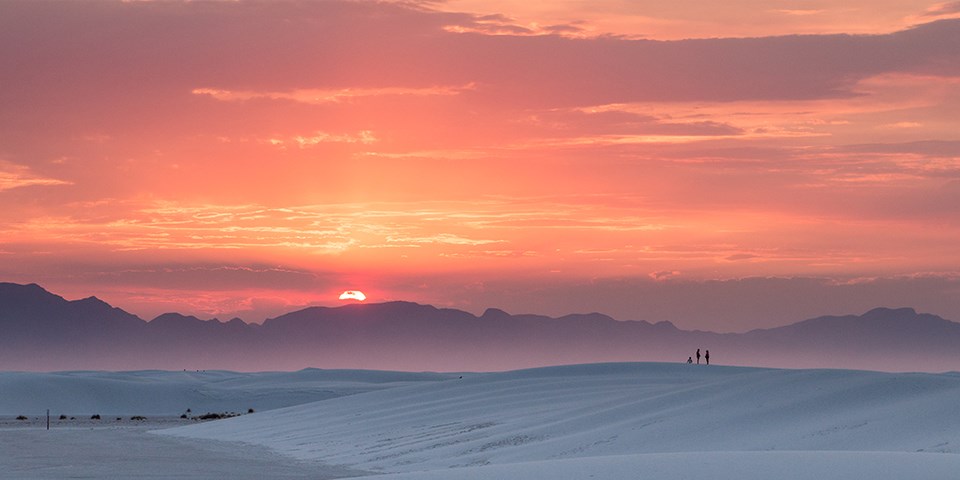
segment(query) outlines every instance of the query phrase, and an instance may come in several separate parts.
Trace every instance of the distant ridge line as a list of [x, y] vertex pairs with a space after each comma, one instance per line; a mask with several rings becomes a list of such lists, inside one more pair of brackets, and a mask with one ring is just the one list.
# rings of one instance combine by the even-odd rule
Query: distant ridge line
[[424, 371], [508, 370], [560, 364], [632, 361], [684, 362], [696, 349], [711, 350], [713, 363], [751, 366], [866, 369], [894, 371], [957, 371], [956, 350], [960, 342], [960, 325], [935, 315], [917, 312], [912, 308], [874, 308], [861, 315], [822, 316], [779, 327], [735, 333], [681, 330], [670, 322], [620, 321], [600, 313], [573, 314], [557, 317], [529, 314], [514, 315], [492, 307], [479, 316], [460, 310], [405, 301], [308, 307], [264, 320], [263, 324], [246, 323], [239, 319], [223, 322], [170, 312], [146, 321], [92, 296], [71, 302], [34, 284], [0, 283], [0, 370], [128, 369], [155, 369], [296, 370], [308, 367]]

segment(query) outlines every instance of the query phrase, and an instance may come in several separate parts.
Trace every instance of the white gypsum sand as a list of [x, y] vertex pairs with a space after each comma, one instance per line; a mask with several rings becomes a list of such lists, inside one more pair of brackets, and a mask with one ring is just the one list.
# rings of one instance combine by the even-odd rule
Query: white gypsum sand
[[[785, 370], [666, 364], [595, 364], [469, 375], [440, 382], [410, 385], [265, 412], [239, 418], [167, 430], [162, 434], [221, 440], [233, 440], [267, 447], [296, 458], [367, 471], [411, 474], [395, 478], [443, 478], [456, 470], [458, 478], [584, 478], [570, 472], [596, 472], [602, 478], [676, 478], [719, 469], [726, 474], [715, 478], [770, 478], [779, 465], [795, 465], [791, 478], [822, 479], [825, 472], [834, 472], [838, 477], [899, 478], [908, 466], [917, 478], [939, 478], [960, 465], [960, 374], [899, 374], [836, 370]], [[755, 472], [753, 477], [738, 476], [745, 469]]]
[[859, 479], [882, 480], [947, 480], [955, 478], [960, 468], [960, 458], [955, 455], [920, 453], [877, 452], [812, 451], [792, 452], [769, 451], [765, 452], [702, 452], [605, 456], [505, 464], [447, 470], [437, 470], [377, 476], [377, 480], [444, 480], [452, 478], [468, 480], [537, 479], [564, 480], [666, 480], [689, 479], [730, 480], [848, 480]]
[[443, 374], [346, 370], [304, 369], [299, 371], [244, 373], [224, 371], [142, 371], [120, 372], [84, 371], [42, 373], [28, 372], [0, 372], [0, 416], [21, 415], [35, 416], [49, 409], [55, 415], [89, 416], [93, 414], [126, 415], [179, 415], [189, 408], [194, 413], [234, 411], [243, 414], [251, 408], [260, 411], [413, 383], [437, 381], [449, 377]]
[[313, 463], [296, 461], [265, 448], [235, 443], [153, 435], [146, 432], [151, 428], [162, 428], [162, 424], [151, 419], [136, 424], [107, 422], [100, 426], [83, 428], [58, 425], [48, 430], [28, 426], [0, 427], [0, 480], [55, 480], [74, 478], [112, 480], [117, 479], [159, 479], [198, 480], [327, 479], [350, 475], [347, 471]]
[[[121, 372], [83, 371], [43, 373], [21, 372], [0, 372], [0, 479], [35, 480], [70, 478], [112, 479], [118, 478], [237, 479], [316, 479], [336, 478], [358, 474], [344, 469], [316, 463], [297, 461], [264, 447], [242, 445], [236, 442], [153, 435], [146, 431], [194, 422], [178, 418], [189, 407], [193, 416], [211, 412], [262, 410], [375, 390], [443, 379], [450, 375], [425, 373], [306, 369], [294, 372], [243, 373], [219, 371], [143, 371]], [[46, 431], [46, 408], [51, 410], [51, 429]], [[146, 420], [132, 420], [132, 416], [145, 416]], [[99, 414], [100, 419], [91, 419], [92, 414]]]
[[[863, 478], [878, 479], [953, 479], [960, 468], [960, 374], [897, 374], [835, 370], [783, 370], [663, 364], [596, 364], [465, 375], [313, 370], [251, 374], [228, 372], [76, 372], [53, 374], [0, 374], [0, 405], [47, 403], [49, 393], [63, 400], [63, 412], [80, 414], [97, 398], [126, 413], [121, 423], [106, 415], [100, 423], [84, 417], [60, 422], [54, 409], [51, 432], [44, 431], [42, 413], [33, 408], [25, 422], [0, 414], [0, 478], [49, 479], [73, 476], [87, 478], [335, 478], [385, 472], [383, 480], [480, 479], [674, 479], [678, 478], [811, 480]], [[150, 416], [144, 406], [212, 399], [220, 406], [262, 398], [281, 405], [308, 400], [319, 401], [223, 420], [169, 429], [182, 421], [175, 416]], [[147, 422], [130, 422], [130, 413], [148, 413]]]

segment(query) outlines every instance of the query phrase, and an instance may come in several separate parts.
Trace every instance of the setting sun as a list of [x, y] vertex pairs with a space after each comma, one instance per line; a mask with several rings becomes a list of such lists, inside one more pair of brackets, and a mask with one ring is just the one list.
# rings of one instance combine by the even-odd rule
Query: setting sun
[[366, 296], [363, 292], [354, 290], [349, 290], [343, 292], [339, 297], [340, 300], [351, 300], [362, 301], [366, 300]]

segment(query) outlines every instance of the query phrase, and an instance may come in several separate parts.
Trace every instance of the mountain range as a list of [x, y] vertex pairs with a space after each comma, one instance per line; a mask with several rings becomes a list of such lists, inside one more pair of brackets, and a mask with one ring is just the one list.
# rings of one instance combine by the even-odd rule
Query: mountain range
[[824, 316], [781, 327], [736, 334], [681, 330], [668, 322], [620, 321], [599, 313], [569, 315], [557, 318], [535, 315], [515, 315], [493, 308], [478, 316], [463, 311], [401, 301], [328, 307], [310, 307], [253, 324], [236, 319], [224, 322], [168, 313], [147, 321], [93, 297], [70, 302], [34, 284], [0, 283], [0, 370], [49, 371], [57, 370], [222, 369], [246, 371], [293, 370], [309, 367], [426, 371], [493, 371], [546, 365], [624, 361], [656, 361], [683, 362], [698, 349], [709, 350], [714, 364], [802, 368], [838, 368], [895, 371], [944, 371], [959, 370], [960, 324], [908, 308], [877, 308], [860, 315]]

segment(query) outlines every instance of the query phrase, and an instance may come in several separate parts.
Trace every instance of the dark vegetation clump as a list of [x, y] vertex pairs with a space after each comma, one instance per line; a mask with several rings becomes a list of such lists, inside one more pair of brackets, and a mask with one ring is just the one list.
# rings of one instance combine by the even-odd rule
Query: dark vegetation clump
[[256, 411], [252, 408], [249, 408], [247, 413], [250, 414], [254, 413]]
[[197, 417], [201, 420], [212, 420], [226, 418], [224, 414], [218, 413], [206, 413]]
[[132, 421], [145, 421], [146, 419], [147, 418], [142, 416], [136, 415], [138, 416], [133, 416], [129, 419]]
[[16, 420], [23, 421], [29, 420], [27, 419], [29, 418], [23, 415], [20, 415], [16, 417]]
[[117, 417], [116, 420], [117, 421], [122, 421], [122, 418], [121, 417]]
[[101, 416], [99, 414], [95, 414], [90, 417], [91, 420], [101, 420]]
[[215, 420], [236, 417], [241, 415], [235, 412], [231, 412], [213, 413], [209, 412], [199, 416], [191, 417], [194, 420]]
[[186, 419], [189, 417], [185, 414], [183, 414], [179, 417], [182, 419]]
[[59, 420], [66, 420], [68, 417], [65, 415], [62, 414], [59, 416]]

